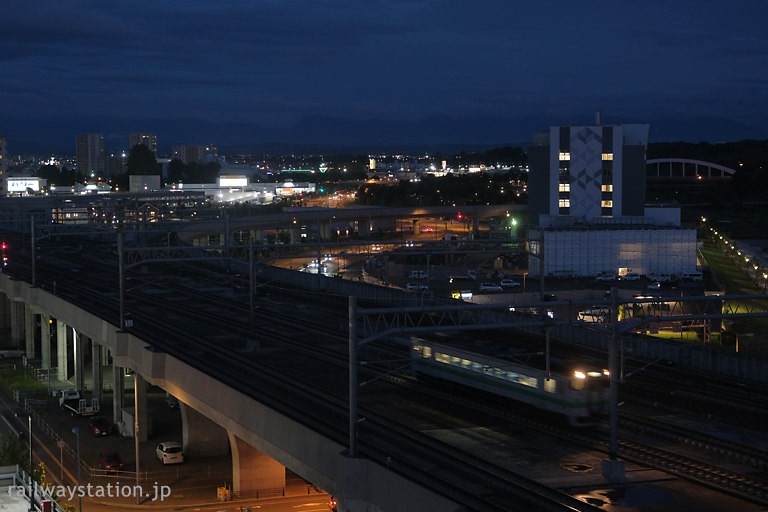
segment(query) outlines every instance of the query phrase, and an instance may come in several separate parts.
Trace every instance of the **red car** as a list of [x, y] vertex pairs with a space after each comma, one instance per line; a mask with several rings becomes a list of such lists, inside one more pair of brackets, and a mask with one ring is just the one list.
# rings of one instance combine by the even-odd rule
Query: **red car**
[[112, 433], [113, 427], [112, 423], [105, 418], [101, 417], [94, 417], [89, 421], [88, 428], [91, 433], [96, 436], [104, 436], [108, 435]]
[[105, 450], [100, 453], [99, 462], [100, 468], [104, 470], [111, 471], [120, 471], [124, 469], [124, 465], [116, 451], [110, 450]]

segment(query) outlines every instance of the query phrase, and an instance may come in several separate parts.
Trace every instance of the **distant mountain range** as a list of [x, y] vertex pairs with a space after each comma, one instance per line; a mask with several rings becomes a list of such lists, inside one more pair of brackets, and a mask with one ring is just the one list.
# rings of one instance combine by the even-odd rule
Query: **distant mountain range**
[[[414, 154], [421, 152], [441, 152], [449, 154], [476, 151], [499, 146], [526, 146], [536, 132], [546, 131], [549, 126], [563, 124], [592, 124], [593, 120], [587, 117], [580, 119], [522, 118], [518, 119], [484, 118], [463, 119], [446, 116], [436, 116], [398, 121], [325, 117], [308, 117], [288, 128], [268, 128], [257, 123], [221, 123], [192, 119], [156, 119], [134, 120], [105, 117], [96, 119], [0, 119], [0, 133], [7, 136], [9, 155], [26, 153], [47, 154], [75, 154], [75, 135], [82, 133], [103, 133], [105, 138], [105, 148], [108, 153], [128, 150], [128, 137], [131, 132], [157, 133], [160, 154], [170, 154], [173, 146], [183, 144], [213, 144], [223, 153], [289, 153], [293, 152], [323, 154], [395, 152]], [[768, 139], [768, 126], [753, 127], [728, 119], [706, 118], [689, 119], [675, 118], [648, 120], [625, 119], [617, 120], [604, 118], [604, 124], [650, 123], [652, 141], [724, 142], [746, 139]]]

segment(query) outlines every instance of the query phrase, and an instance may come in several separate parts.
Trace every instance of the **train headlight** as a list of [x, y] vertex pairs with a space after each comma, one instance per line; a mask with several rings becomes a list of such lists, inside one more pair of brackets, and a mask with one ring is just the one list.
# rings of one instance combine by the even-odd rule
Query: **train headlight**
[[603, 375], [606, 376], [610, 376], [610, 371], [607, 369], [603, 369]]
[[591, 378], [596, 378], [602, 376], [600, 375], [604, 375], [600, 372], [596, 371], [590, 371], [586, 374]]
[[585, 379], [586, 377], [586, 376], [583, 372], [579, 371], [575, 371], [574, 373], [574, 377], [578, 379]]

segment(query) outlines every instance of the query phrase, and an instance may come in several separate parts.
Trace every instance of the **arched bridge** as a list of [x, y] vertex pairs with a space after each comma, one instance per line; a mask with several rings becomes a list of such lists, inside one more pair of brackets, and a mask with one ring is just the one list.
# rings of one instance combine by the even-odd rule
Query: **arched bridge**
[[698, 160], [678, 158], [661, 158], [655, 159], [647, 160], [646, 177], [649, 180], [677, 180], [692, 181], [715, 180], [730, 180], [736, 171], [730, 168], [717, 164]]

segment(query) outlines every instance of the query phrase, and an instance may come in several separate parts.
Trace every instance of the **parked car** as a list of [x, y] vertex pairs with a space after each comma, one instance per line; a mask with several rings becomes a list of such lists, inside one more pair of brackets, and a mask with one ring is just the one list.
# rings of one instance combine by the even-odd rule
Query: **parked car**
[[418, 291], [428, 291], [430, 287], [426, 285], [413, 282], [409, 282], [408, 284], [407, 282], [407, 290]]
[[612, 281], [616, 278], [615, 274], [606, 272], [602, 272], [596, 276], [596, 280], [599, 281]]
[[426, 279], [428, 276], [426, 272], [422, 270], [412, 270], [409, 275], [409, 279]]
[[11, 358], [22, 357], [27, 351], [13, 347], [0, 347], [0, 359], [7, 358]]
[[513, 288], [521, 286], [521, 283], [518, 282], [512, 279], [502, 279], [499, 284], [503, 288]]
[[91, 433], [96, 436], [105, 436], [111, 434], [113, 430], [113, 425], [110, 421], [103, 417], [99, 416], [95, 416], [89, 421], [88, 428]]
[[449, 276], [449, 283], [453, 283], [456, 280], [477, 280], [477, 274], [474, 270], [470, 270], [463, 274], [455, 274]]
[[100, 452], [99, 461], [99, 465], [101, 469], [109, 471], [119, 471], [123, 470], [124, 466], [123, 462], [115, 450], [104, 450]]
[[620, 280], [625, 281], [636, 281], [640, 280], [641, 276], [639, 274], [635, 273], [628, 273], [623, 276], [620, 277]]
[[159, 443], [156, 449], [156, 457], [164, 464], [184, 463], [184, 457], [182, 447], [180, 443], [171, 441]]
[[502, 288], [499, 284], [485, 282], [480, 284], [480, 290], [483, 292], [502, 292]]

